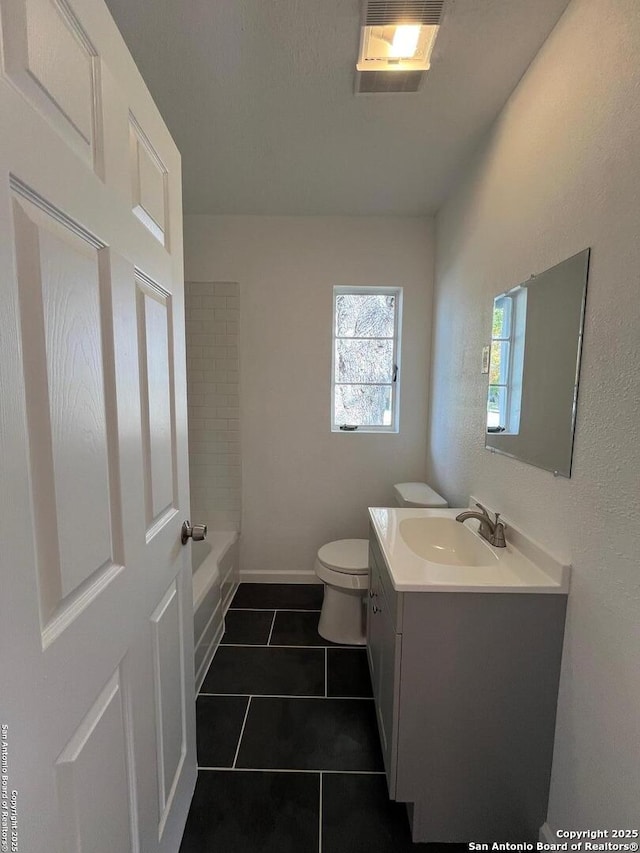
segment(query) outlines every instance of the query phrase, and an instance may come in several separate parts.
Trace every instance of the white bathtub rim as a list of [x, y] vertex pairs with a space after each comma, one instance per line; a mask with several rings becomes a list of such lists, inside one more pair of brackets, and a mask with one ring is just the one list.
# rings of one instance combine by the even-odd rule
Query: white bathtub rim
[[210, 549], [201, 563], [193, 574], [192, 582], [193, 590], [193, 611], [196, 612], [214, 583], [220, 582], [220, 564], [229, 550], [239, 538], [238, 531], [210, 531], [207, 539]]

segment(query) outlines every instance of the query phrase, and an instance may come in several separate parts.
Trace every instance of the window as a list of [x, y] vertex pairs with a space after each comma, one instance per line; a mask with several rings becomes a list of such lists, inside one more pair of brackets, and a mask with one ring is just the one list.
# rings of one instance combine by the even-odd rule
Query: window
[[521, 409], [524, 348], [524, 339], [526, 315], [526, 289], [520, 287], [498, 297], [494, 301], [489, 377], [489, 388], [487, 408], [487, 431], [492, 432], [505, 432], [518, 435]]
[[402, 287], [334, 287], [332, 391], [332, 431], [398, 432], [400, 341]]

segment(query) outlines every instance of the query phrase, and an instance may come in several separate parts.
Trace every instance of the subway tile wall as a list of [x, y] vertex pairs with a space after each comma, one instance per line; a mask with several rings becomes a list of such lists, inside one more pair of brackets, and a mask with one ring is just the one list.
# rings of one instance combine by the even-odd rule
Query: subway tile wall
[[233, 282], [187, 283], [185, 287], [187, 378], [189, 430], [189, 448], [192, 520], [197, 523], [207, 523], [212, 530], [239, 530], [241, 507], [241, 474], [239, 396], [239, 285]]

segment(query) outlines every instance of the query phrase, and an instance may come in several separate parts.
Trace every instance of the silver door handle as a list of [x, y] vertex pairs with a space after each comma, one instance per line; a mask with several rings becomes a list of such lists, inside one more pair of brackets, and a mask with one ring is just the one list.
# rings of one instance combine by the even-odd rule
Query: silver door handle
[[207, 534], [207, 525], [198, 524], [192, 525], [188, 520], [183, 522], [181, 530], [181, 539], [182, 545], [186, 545], [190, 537], [195, 541], [201, 541], [205, 539]]

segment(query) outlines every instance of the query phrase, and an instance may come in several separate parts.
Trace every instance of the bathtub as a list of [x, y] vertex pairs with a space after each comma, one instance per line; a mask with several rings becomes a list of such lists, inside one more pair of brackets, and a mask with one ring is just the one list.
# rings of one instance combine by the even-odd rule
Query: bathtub
[[238, 585], [238, 534], [233, 531], [210, 531], [206, 541], [192, 543], [193, 601], [196, 692], [199, 690], [211, 660], [221, 638], [224, 628], [224, 617]]

